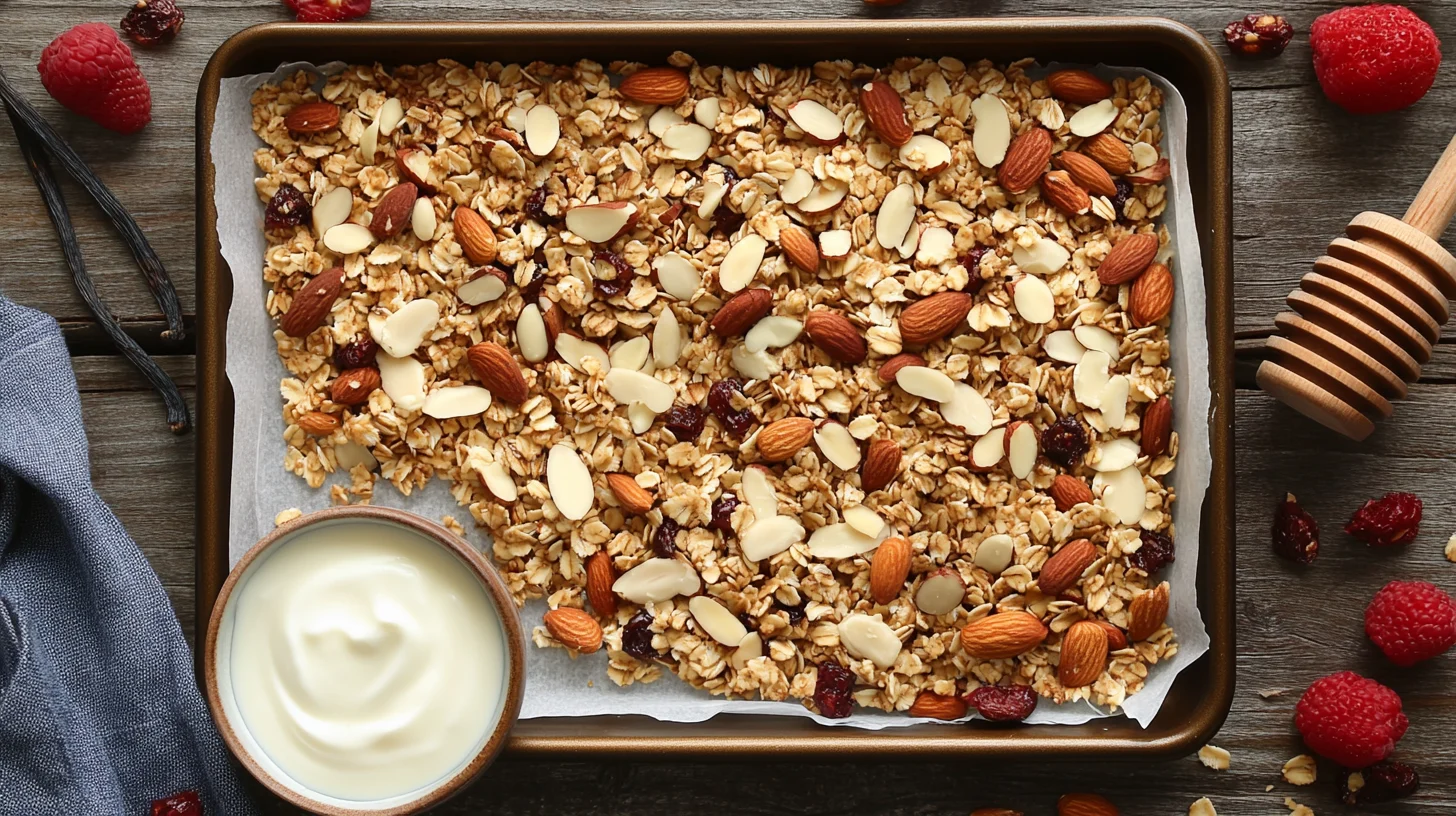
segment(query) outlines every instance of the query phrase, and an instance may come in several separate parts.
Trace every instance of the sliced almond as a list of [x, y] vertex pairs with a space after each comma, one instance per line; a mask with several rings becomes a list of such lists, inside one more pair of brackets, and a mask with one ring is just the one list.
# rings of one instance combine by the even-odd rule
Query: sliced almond
[[370, 247], [374, 241], [373, 235], [368, 228], [358, 224], [350, 223], [345, 223], [331, 227], [324, 233], [322, 242], [326, 248], [341, 255], [347, 255], [361, 252]]
[[795, 205], [801, 212], [809, 214], [816, 214], [830, 211], [840, 206], [848, 192], [848, 184], [836, 179], [826, 179], [815, 186], [810, 192]]
[[1073, 331], [1077, 340], [1087, 349], [1100, 351], [1107, 355], [1110, 364], [1120, 358], [1120, 344], [1116, 337], [1107, 330], [1097, 326], [1088, 324], [1075, 326]]
[[1034, 275], [1046, 276], [1054, 274], [1064, 268], [1071, 256], [1069, 251], [1054, 240], [1047, 238], [1038, 238], [1028, 247], [1017, 245], [1013, 250], [1013, 260], [1022, 271]]
[[645, 433], [650, 430], [658, 415], [642, 403], [633, 403], [628, 406], [627, 413], [633, 432], [637, 434]]
[[893, 666], [902, 649], [902, 644], [894, 629], [884, 623], [879, 614], [873, 617], [859, 613], [850, 613], [837, 626], [840, 640], [851, 656], [863, 659], [868, 659], [881, 669], [888, 669]]
[[885, 195], [876, 216], [876, 241], [885, 249], [898, 249], [905, 239], [916, 216], [915, 191], [910, 184], [900, 184]]
[[363, 164], [372, 165], [378, 151], [379, 123], [376, 121], [368, 126], [361, 135], [359, 145], [360, 159]]
[[522, 357], [530, 362], [540, 362], [546, 359], [551, 350], [551, 344], [543, 316], [537, 304], [527, 304], [522, 309], [517, 321], [516, 330], [517, 341]]
[[654, 136], [661, 139], [671, 127], [684, 123], [685, 119], [671, 108], [665, 106], [657, 109], [648, 119], [648, 131]]
[[1074, 332], [1069, 330], [1060, 330], [1050, 333], [1043, 342], [1043, 351], [1051, 358], [1059, 362], [1075, 364], [1080, 361], [1086, 349], [1076, 338]]
[[518, 490], [514, 481], [504, 466], [497, 462], [491, 462], [484, 465], [481, 469], [482, 482], [490, 493], [499, 501], [505, 503], [514, 502], [518, 497]]
[[780, 185], [779, 196], [786, 204], [795, 205], [802, 201], [810, 193], [814, 186], [814, 176], [803, 168], [796, 168], [789, 178]]
[[693, 567], [684, 561], [673, 558], [653, 558], [645, 561], [618, 577], [612, 586], [612, 591], [622, 598], [640, 605], [663, 602], [682, 595], [694, 596], [701, 587], [701, 580]]
[[445, 419], [478, 415], [487, 410], [491, 403], [491, 394], [487, 389], [477, 386], [463, 385], [438, 388], [425, 398], [422, 408], [423, 414], [439, 419]]
[[[514, 143], [501, 139], [491, 142], [488, 155], [491, 165], [497, 172], [509, 178], [523, 178], [526, 169], [524, 160], [518, 152]], [[519, 137], [514, 141], [519, 142]]]
[[392, 356], [403, 357], [411, 355], [423, 342], [426, 336], [435, 330], [441, 313], [437, 302], [428, 298], [419, 298], [411, 301], [384, 319], [375, 338], [381, 349]]
[[920, 263], [929, 266], [936, 266], [956, 256], [954, 244], [955, 238], [951, 231], [943, 227], [929, 227], [921, 232], [915, 259]]
[[593, 243], [608, 243], [629, 229], [636, 221], [640, 211], [633, 203], [620, 201], [600, 204], [578, 206], [568, 210], [565, 216], [566, 228], [583, 239]]
[[1113, 472], [1126, 469], [1132, 466], [1140, 456], [1140, 445], [1129, 438], [1117, 438], [1098, 443], [1089, 456], [1088, 461], [1091, 467], [1097, 472]]
[[383, 103], [376, 118], [379, 128], [379, 133], [384, 136], [390, 136], [404, 117], [404, 107], [399, 99], [390, 97]]
[[1160, 158], [1157, 148], [1147, 142], [1137, 142], [1131, 146], [1130, 153], [1134, 161], [1136, 170], [1143, 170], [1156, 164]]
[[712, 217], [728, 190], [726, 186], [715, 182], [708, 182], [703, 185], [703, 198], [697, 210], [698, 218], [707, 219]]
[[750, 661], [763, 656], [763, 645], [761, 636], [756, 632], [749, 632], [739, 643], [736, 650], [730, 658], [730, 665], [737, 671], [742, 671]]
[[669, 253], [657, 257], [652, 264], [659, 285], [668, 295], [685, 302], [691, 301], [701, 284], [701, 277], [696, 267], [687, 259], [675, 253]]
[[611, 348], [609, 358], [611, 367], [640, 370], [650, 357], [651, 353], [651, 342], [646, 334], [618, 343]]
[[424, 365], [412, 357], [393, 357], [387, 354], [381, 354], [376, 357], [376, 363], [380, 371], [381, 387], [397, 407], [407, 411], [419, 410], [424, 405], [426, 376]]
[[361, 465], [371, 472], [379, 469], [379, 462], [369, 449], [362, 445], [351, 441], [347, 441], [333, 447], [336, 462], [341, 469], [347, 471]]
[[798, 520], [789, 516], [774, 516], [769, 518], [758, 519], [739, 536], [740, 547], [745, 557], [751, 561], [757, 562], [771, 557], [787, 550], [804, 539], [805, 530]]
[[1034, 468], [1038, 454], [1038, 441], [1035, 429], [1031, 422], [1016, 422], [1006, 441], [1008, 464], [1014, 477], [1023, 479], [1028, 478]]
[[1116, 431], [1120, 429], [1126, 417], [1126, 406], [1129, 393], [1129, 383], [1128, 378], [1120, 374], [1111, 376], [1100, 397], [1100, 409], [1102, 418], [1110, 431]]
[[662, 369], [671, 367], [676, 365], [681, 355], [681, 333], [678, 321], [672, 309], [664, 306], [659, 314], [652, 336], [652, 356], [657, 368]]
[[547, 156], [555, 149], [560, 137], [560, 125], [559, 114], [548, 104], [537, 104], [527, 112], [525, 134], [527, 147], [534, 156], [541, 157]]
[[861, 460], [861, 453], [859, 444], [844, 425], [833, 421], [824, 421], [814, 432], [814, 438], [824, 457], [841, 470], [852, 471], [858, 467]]
[[477, 305], [493, 302], [501, 298], [505, 293], [507, 286], [503, 276], [485, 272], [459, 286], [455, 292], [461, 301], [469, 305]]
[[909, 259], [914, 255], [918, 246], [921, 231], [920, 226], [916, 223], [912, 222], [897, 250], [902, 259]]
[[1029, 323], [1041, 325], [1051, 322], [1055, 317], [1055, 299], [1048, 285], [1040, 278], [1029, 275], [1023, 275], [1014, 282], [1012, 292], [1014, 305], [1018, 314]]
[[812, 140], [820, 144], [829, 145], [836, 144], [844, 138], [843, 124], [838, 116], [823, 105], [813, 100], [803, 99], [793, 104], [787, 110], [788, 118]]
[[842, 510], [842, 515], [846, 523], [862, 534], [871, 538], [879, 538], [886, 531], [886, 524], [882, 517], [872, 509], [864, 505], [853, 505]]
[[696, 123], [684, 123], [669, 127], [662, 137], [663, 144], [669, 148], [668, 157], [674, 160], [691, 162], [699, 160], [706, 154], [712, 143], [713, 132]]
[[1069, 128], [1073, 135], [1081, 137], [1089, 137], [1101, 132], [1111, 125], [1118, 118], [1119, 110], [1111, 99], [1105, 99], [1094, 104], [1086, 106], [1073, 115], [1068, 121]]
[[613, 368], [606, 374], [605, 385], [610, 395], [621, 404], [640, 402], [658, 414], [664, 413], [672, 407], [676, 394], [675, 389], [670, 385], [640, 371], [618, 368]]
[[1100, 351], [1088, 350], [1076, 365], [1073, 372], [1074, 398], [1085, 407], [1093, 409], [1100, 408], [1102, 395], [1110, 378], [1108, 367], [1110, 363], [1109, 356]]
[[777, 516], [778, 499], [770, 481], [768, 469], [760, 465], [751, 465], [744, 471], [740, 487], [741, 497], [753, 511], [757, 521]]
[[1014, 557], [1014, 541], [1010, 535], [1002, 534], [994, 534], [984, 538], [977, 546], [973, 560], [974, 564], [993, 575], [999, 575], [1009, 567]]
[[948, 167], [952, 159], [951, 151], [948, 145], [933, 136], [921, 134], [910, 137], [909, 141], [899, 148], [899, 159], [902, 164], [924, 176], [930, 176], [940, 173]]
[[971, 111], [974, 117], [972, 145], [977, 161], [984, 167], [990, 168], [1000, 164], [1005, 157], [1011, 138], [1010, 119], [1004, 104], [995, 94], [985, 93], [971, 102]]
[[926, 366], [907, 366], [898, 370], [895, 375], [896, 382], [903, 390], [915, 396], [941, 403], [950, 401], [955, 395], [955, 382], [941, 372]]
[[429, 197], [423, 196], [416, 199], [411, 212], [411, 230], [420, 241], [429, 241], [433, 239], [437, 226], [437, 220], [432, 201]]
[[697, 623], [707, 635], [721, 644], [734, 647], [738, 646], [748, 634], [747, 628], [730, 610], [717, 600], [705, 595], [698, 595], [691, 598], [688, 603], [689, 611]]
[[700, 125], [710, 130], [715, 128], [721, 112], [721, 103], [717, 97], [706, 97], [696, 102], [694, 108], [694, 119]]
[[553, 446], [549, 452], [546, 473], [547, 483], [553, 502], [564, 517], [573, 521], [583, 519], [591, 511], [595, 498], [594, 487], [589, 469], [576, 450], [566, 445], [559, 444]]
[[[606, 351], [598, 344], [586, 341], [569, 334], [563, 333], [557, 336], [554, 348], [560, 358], [578, 372], [587, 373], [585, 363], [587, 359], [595, 360], [600, 373], [615, 370]], [[646, 337], [638, 338], [643, 341], [643, 346], [647, 345]], [[647, 359], [644, 352], [643, 360]], [[638, 366], [642, 365], [640, 360]]]
[[778, 358], [770, 355], [766, 351], [762, 350], [755, 352], [748, 350], [746, 344], [740, 344], [733, 348], [730, 359], [735, 369], [741, 374], [753, 380], [770, 380], [782, 370], [782, 365]]
[[1136, 467], [1129, 467], [1122, 470], [1097, 475], [1096, 480], [1101, 481], [1104, 487], [1101, 497], [1101, 503], [1117, 517], [1120, 523], [1128, 525], [1137, 524], [1141, 519], [1145, 508], [1146, 498], [1146, 490], [1141, 474]]
[[802, 333], [803, 323], [796, 319], [782, 316], [768, 316], [759, 320], [745, 335], [744, 346], [749, 352], [759, 352], [772, 348], [782, 348], [794, 342]]
[[821, 256], [828, 260], [840, 260], [849, 256], [852, 250], [852, 233], [847, 230], [829, 230], [820, 233], [818, 239]]
[[965, 383], [954, 383], [952, 399], [942, 402], [940, 410], [943, 419], [962, 428], [970, 435], [977, 436], [989, 432], [993, 422], [993, 413], [989, 404], [975, 388]]
[[337, 187], [320, 197], [313, 207], [311, 216], [315, 234], [321, 237], [332, 228], [346, 222], [352, 213], [353, 195], [349, 188]]
[[737, 293], [747, 287], [756, 277], [767, 247], [767, 240], [755, 233], [748, 233], [732, 246], [722, 260], [719, 271], [719, 284], [726, 293]]
[[950, 568], [941, 568], [924, 579], [915, 592], [913, 600], [917, 609], [924, 614], [934, 616], [949, 614], [959, 608], [963, 603], [966, 591], [965, 582], [957, 572]]
[[1003, 459], [1005, 454], [1005, 427], [993, 428], [974, 443], [971, 450], [970, 457], [972, 467], [979, 471], [986, 471], [991, 469]]
[[832, 559], [849, 558], [869, 552], [877, 548], [889, 532], [888, 526], [877, 536], [866, 535], [848, 523], [843, 522], [820, 527], [811, 535], [807, 544], [810, 555], [820, 559]]

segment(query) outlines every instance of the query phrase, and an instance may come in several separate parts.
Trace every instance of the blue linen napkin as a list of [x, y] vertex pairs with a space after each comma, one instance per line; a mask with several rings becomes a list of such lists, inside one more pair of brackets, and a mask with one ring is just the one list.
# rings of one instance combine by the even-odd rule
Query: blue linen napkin
[[152, 800], [195, 789], [208, 816], [255, 813], [196, 686], [189, 651], [163, 588], [142, 553], [92, 487], [76, 382], [58, 324], [48, 316], [0, 297], [0, 815], [148, 816]]

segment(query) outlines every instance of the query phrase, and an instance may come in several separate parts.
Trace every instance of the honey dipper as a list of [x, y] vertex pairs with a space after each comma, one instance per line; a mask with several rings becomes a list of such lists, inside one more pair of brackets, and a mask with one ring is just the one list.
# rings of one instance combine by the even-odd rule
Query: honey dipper
[[1296, 410], [1352, 439], [1362, 440], [1375, 430], [1374, 420], [1391, 415], [1391, 400], [1405, 397], [1408, 383], [1416, 380], [1450, 314], [1449, 299], [1456, 296], [1456, 259], [1437, 242], [1456, 213], [1456, 141], [1454, 137], [1401, 220], [1369, 210], [1356, 216], [1346, 228], [1346, 236], [1334, 240], [1285, 301], [1292, 310], [1275, 316], [1276, 334], [1266, 342], [1271, 356], [1257, 369], [1259, 387]]

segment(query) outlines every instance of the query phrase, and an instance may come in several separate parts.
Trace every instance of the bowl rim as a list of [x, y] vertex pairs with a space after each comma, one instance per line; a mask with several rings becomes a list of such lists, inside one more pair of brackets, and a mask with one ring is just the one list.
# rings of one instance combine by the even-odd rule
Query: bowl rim
[[[251, 775], [276, 795], [293, 805], [323, 816], [410, 816], [437, 806], [475, 781], [493, 762], [507, 744], [511, 730], [519, 716], [524, 687], [524, 634], [514, 602], [498, 572], [465, 540], [438, 523], [411, 512], [395, 508], [367, 505], [330, 507], [305, 514], [274, 528], [243, 555], [224, 581], [209, 620], [202, 652], [204, 693], [218, 731], [234, 757]], [[337, 806], [305, 796], [268, 773], [243, 745], [222, 706], [215, 655], [222, 622], [234, 589], [252, 565], [267, 551], [311, 526], [340, 520], [392, 524], [406, 528], [432, 540], [459, 558], [483, 585], [501, 621], [509, 662], [501, 714], [488, 738], [468, 763], [445, 781], [414, 800], [383, 809], [365, 809]]]

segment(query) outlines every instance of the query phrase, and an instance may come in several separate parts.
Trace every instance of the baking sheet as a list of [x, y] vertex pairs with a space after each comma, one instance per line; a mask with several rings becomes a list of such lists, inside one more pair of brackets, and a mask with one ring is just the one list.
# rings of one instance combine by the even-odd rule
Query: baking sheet
[[[294, 506], [307, 512], [330, 506], [328, 487], [315, 490], [281, 468], [285, 451], [278, 385], [286, 375], [272, 338], [273, 324], [263, 307], [266, 293], [261, 274], [266, 241], [262, 228], [263, 205], [255, 193], [253, 152], [264, 144], [252, 131], [251, 93], [261, 85], [306, 69], [324, 75], [342, 66], [291, 63], [272, 73], [222, 79], [211, 138], [217, 228], [222, 254], [233, 277], [233, 305], [228, 314], [226, 372], [235, 396], [229, 535], [229, 565], [272, 528], [276, 513]], [[1098, 66], [1099, 74], [1147, 75], [1165, 92], [1163, 154], [1170, 159], [1169, 206], [1162, 217], [1173, 238], [1175, 253], [1171, 265], [1178, 282], [1170, 332], [1171, 362], [1176, 376], [1174, 426], [1180, 438], [1179, 464], [1166, 480], [1178, 490], [1173, 515], [1181, 554], [1165, 576], [1174, 589], [1167, 621], [1178, 633], [1179, 651], [1173, 658], [1151, 668], [1145, 687], [1127, 699], [1122, 711], [1113, 715], [1084, 701], [1055, 706], [1044, 699], [1028, 722], [1036, 724], [1080, 724], [1095, 718], [1126, 715], [1145, 727], [1154, 719], [1177, 675], [1208, 650], [1209, 639], [1197, 606], [1197, 553], [1185, 543], [1198, 541], [1202, 502], [1210, 477], [1210, 395], [1204, 278], [1187, 167], [1187, 108], [1175, 86], [1156, 74], [1138, 69]], [[565, 649], [536, 649], [528, 642], [522, 718], [639, 714], [670, 722], [699, 722], [724, 712], [810, 717], [823, 724], [876, 730], [934, 721], [863, 709], [846, 719], [824, 719], [796, 702], [725, 700], [689, 686], [668, 673], [657, 683], [620, 688], [608, 679], [602, 659], [573, 659]], [[407, 497], [382, 484], [375, 492], [373, 503], [403, 508], [436, 520], [451, 514], [467, 527], [467, 538], [489, 556], [488, 532], [474, 526], [467, 510], [454, 502], [443, 480]], [[523, 626], [539, 626], [546, 604], [538, 600], [521, 611]], [[333, 476], [347, 484], [347, 473]]]

